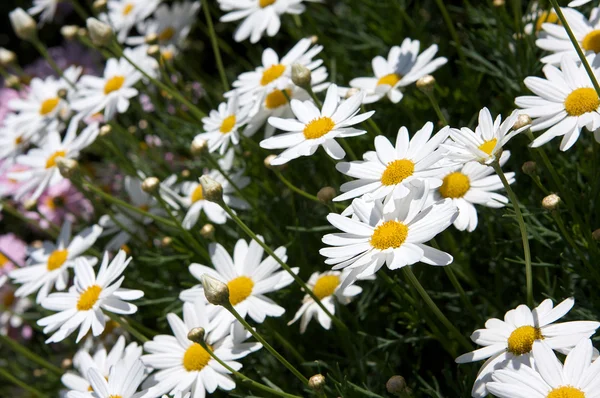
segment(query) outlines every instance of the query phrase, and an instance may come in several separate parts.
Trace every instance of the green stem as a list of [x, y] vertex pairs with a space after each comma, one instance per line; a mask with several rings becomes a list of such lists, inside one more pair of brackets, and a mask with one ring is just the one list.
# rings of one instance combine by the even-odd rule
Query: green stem
[[36, 39], [31, 42], [38, 51], [46, 60], [54, 71], [56, 72], [58, 76], [64, 79], [71, 87], [75, 88], [74, 83], [67, 79], [64, 75], [62, 70], [58, 66], [48, 52], [45, 46], [39, 39]]
[[43, 393], [26, 383], [18, 379], [3, 368], [0, 368], [0, 376], [2, 376], [14, 384], [29, 392], [37, 397], [45, 398], [50, 397]]
[[[310, 194], [294, 185], [282, 175], [280, 171], [273, 169], [273, 171], [276, 175], [281, 181], [285, 185], [291, 190], [308, 199], [322, 204], [328, 206], [319, 200], [317, 196]], [[336, 202], [335, 206], [343, 210], [346, 207]]]
[[447, 120], [443, 114], [435, 97], [432, 93], [427, 92], [425, 93], [433, 107], [438, 117], [444, 126], [448, 125], [448, 121]]
[[225, 71], [221, 57], [219, 46], [217, 40], [217, 36], [215, 31], [208, 4], [208, 0], [202, 0], [202, 7], [204, 11], [206, 21], [209, 32], [211, 43], [215, 57], [215, 59], [217, 66], [224, 90], [225, 91], [229, 91], [229, 86]]
[[5, 201], [0, 201], [0, 207], [12, 216], [30, 225], [40, 229], [45, 232], [53, 238], [56, 239], [58, 236], [58, 231], [51, 229], [41, 229], [35, 220], [29, 219], [11, 205]]
[[84, 21], [88, 18], [88, 14], [84, 8], [78, 3], [78, 0], [71, 0], [70, 2], [76, 12]]
[[123, 317], [121, 317], [114, 313], [107, 311], [103, 312], [112, 320], [121, 326], [130, 333], [136, 338], [143, 343], [151, 340], [143, 334], [127, 322], [127, 320]]
[[52, 364], [43, 358], [34, 353], [27, 348], [11, 338], [7, 336], [0, 335], [0, 340], [6, 344], [10, 348], [14, 351], [23, 355], [32, 361], [40, 365], [59, 376], [63, 375], [63, 371], [58, 367]]
[[467, 63], [462, 47], [461, 42], [452, 20], [444, 3], [444, 0], [436, 0], [437, 5], [440, 11], [450, 33], [456, 45], [457, 53], [460, 60], [461, 65], [466, 75], [467, 69]]
[[307, 85], [302, 87], [311, 97], [317, 106], [318, 108], [322, 108], [322, 103], [315, 93], [314, 92], [311, 84], [309, 84]]

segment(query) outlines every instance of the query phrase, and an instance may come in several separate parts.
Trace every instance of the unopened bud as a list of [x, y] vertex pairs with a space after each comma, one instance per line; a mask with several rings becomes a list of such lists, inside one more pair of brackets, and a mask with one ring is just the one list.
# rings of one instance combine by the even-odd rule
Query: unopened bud
[[79, 163], [74, 159], [66, 158], [62, 157], [58, 157], [55, 161], [56, 165], [58, 168], [60, 173], [64, 178], [68, 178], [72, 177], [79, 167]]
[[106, 10], [107, 6], [107, 0], [95, 0], [92, 5], [92, 7], [95, 13], [100, 13]]
[[387, 381], [386, 386], [388, 393], [398, 396], [404, 396], [410, 391], [404, 378], [404, 377], [397, 375], [393, 376]]
[[277, 155], [272, 154], [267, 156], [264, 160], [264, 164], [267, 169], [274, 170], [280, 170], [284, 169], [287, 165], [286, 164], [280, 165], [272, 165], [272, 161], [276, 158], [277, 158]]
[[359, 93], [360, 91], [359, 89], [355, 88], [349, 88], [346, 93], [345, 97], [346, 99], [350, 98], [355, 95]]
[[35, 20], [26, 12], [21, 8], [17, 8], [9, 13], [9, 18], [13, 29], [17, 37], [23, 40], [30, 41], [34, 41], [37, 37], [37, 28]]
[[164, 236], [161, 241], [161, 245], [164, 247], [167, 247], [171, 245], [173, 240], [172, 239], [172, 238], [168, 236]]
[[191, 341], [195, 343], [203, 345], [204, 344], [205, 330], [204, 328], [200, 327], [196, 327], [191, 329], [188, 333], [187, 338]]
[[308, 38], [310, 39], [312, 44], [316, 44], [318, 42], [319, 38], [317, 35], [313, 35]]
[[302, 88], [309, 88], [311, 84], [312, 77], [311, 76], [311, 71], [303, 65], [296, 63], [292, 65], [292, 80], [294, 84]]
[[8, 66], [15, 63], [17, 59], [17, 57], [15, 53], [14, 52], [2, 47], [0, 47], [0, 66]]
[[221, 184], [206, 174], [200, 177], [200, 182], [202, 189], [204, 199], [212, 202], [219, 203], [223, 202], [223, 188]]
[[181, 176], [184, 178], [188, 178], [190, 175], [191, 174], [190, 170], [186, 169], [183, 169], [181, 172]]
[[25, 210], [29, 211], [34, 210], [37, 206], [37, 201], [32, 199], [29, 199], [25, 201], [24, 206]]
[[524, 174], [531, 176], [533, 176], [537, 175], [537, 165], [535, 161], [526, 161], [522, 166], [522, 170]]
[[159, 39], [158, 40], [158, 35], [155, 33], [151, 33], [147, 35], [146, 35], [144, 39], [145, 43], [150, 45], [154, 45], [158, 43]]
[[20, 80], [18, 76], [12, 75], [10, 75], [6, 77], [4, 82], [5, 86], [9, 88], [18, 89], [20, 85]]
[[333, 199], [337, 194], [336, 190], [333, 187], [327, 186], [320, 189], [317, 194], [317, 198], [322, 202], [324, 203], [328, 203], [332, 201]]
[[109, 125], [103, 125], [99, 130], [99, 136], [101, 137], [105, 137], [111, 134], [112, 130], [112, 127]]
[[546, 209], [547, 210], [555, 210], [559, 205], [561, 201], [561, 199], [558, 195], [554, 194], [551, 194], [547, 196], [542, 200], [542, 207]]
[[600, 229], [596, 229], [596, 230], [592, 232], [592, 236], [595, 241], [600, 242]]
[[67, 40], [72, 40], [76, 37], [78, 33], [79, 27], [78, 27], [74, 25], [66, 25], [61, 27], [60, 32], [63, 37]]
[[518, 118], [513, 127], [514, 130], [517, 130], [521, 128], [526, 126], [531, 125], [532, 121], [531, 117], [529, 115], [525, 114], [519, 114]]
[[192, 155], [197, 156], [203, 154], [208, 151], [208, 143], [205, 139], [195, 138], [192, 142], [190, 149]]
[[500, 7], [505, 5], [505, 0], [493, 0], [493, 5], [496, 7]]
[[229, 297], [229, 290], [228, 285], [212, 277], [207, 274], [203, 274], [201, 277], [201, 281], [206, 298], [208, 302], [214, 305], [224, 306], [230, 304]]
[[430, 75], [426, 75], [417, 80], [416, 85], [417, 88], [422, 92], [426, 94], [429, 94], [433, 92], [435, 87], [436, 81], [434, 77]]
[[68, 91], [64, 88], [62, 88], [57, 91], [57, 96], [62, 99], [66, 99], [68, 94]]
[[61, 368], [63, 369], [67, 369], [71, 367], [73, 363], [71, 358], [66, 358], [62, 360], [61, 364]]
[[213, 224], [207, 223], [202, 227], [200, 231], [200, 235], [206, 239], [211, 240], [213, 240], [215, 235], [215, 228]]
[[94, 45], [101, 47], [107, 46], [113, 39], [114, 33], [111, 27], [107, 24], [95, 18], [90, 17], [86, 21], [86, 25], [89, 32], [90, 39]]
[[159, 45], [155, 44], [148, 46], [147, 51], [147, 55], [154, 58], [158, 59], [159, 58], [161, 54], [161, 50]]
[[77, 33], [78, 37], [82, 37], [81, 38], [88, 36], [88, 32], [86, 28], [82, 27], [80, 27], [79, 29], [78, 27]]
[[313, 390], [318, 391], [322, 390], [324, 388], [326, 381], [325, 377], [321, 374], [317, 374], [312, 376], [309, 380], [308, 386]]
[[144, 192], [149, 193], [153, 193], [157, 191], [160, 185], [160, 180], [156, 177], [151, 176], [153, 177], [147, 177], [142, 183], [141, 187]]

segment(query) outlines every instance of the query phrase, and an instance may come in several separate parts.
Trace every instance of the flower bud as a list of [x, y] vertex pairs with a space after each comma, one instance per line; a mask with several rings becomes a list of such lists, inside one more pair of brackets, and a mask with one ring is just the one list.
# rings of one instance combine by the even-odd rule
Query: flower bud
[[37, 206], [37, 201], [32, 199], [27, 199], [29, 200], [26, 200], [23, 206], [24, 206], [25, 210], [30, 211], [34, 210]]
[[201, 281], [207, 301], [212, 304], [222, 306], [230, 304], [229, 297], [229, 290], [228, 285], [212, 277], [207, 274], [203, 274], [201, 277]]
[[386, 386], [388, 393], [398, 396], [405, 396], [410, 391], [405, 380], [402, 376], [396, 375], [393, 376], [387, 381]]
[[5, 78], [4, 85], [9, 88], [18, 89], [20, 85], [20, 80], [18, 76], [12, 75], [10, 75]]
[[264, 160], [264, 164], [267, 169], [274, 170], [281, 170], [285, 168], [286, 166], [286, 164], [280, 165], [272, 165], [271, 163], [276, 157], [277, 159], [277, 155], [271, 154], [272, 155], [268, 155]]
[[211, 240], [213, 240], [215, 235], [215, 228], [213, 224], [207, 223], [202, 227], [200, 231], [200, 235], [206, 239]]
[[349, 88], [346, 93], [345, 97], [346, 99], [350, 98], [355, 95], [359, 93], [360, 91], [359, 89], [355, 88]]
[[533, 176], [537, 175], [537, 165], [535, 161], [526, 161], [522, 166], [522, 170], [524, 174], [531, 176]]
[[324, 203], [328, 203], [332, 201], [333, 199], [337, 194], [336, 190], [333, 187], [327, 186], [320, 189], [317, 194], [317, 198], [322, 202]]
[[77, 33], [78, 37], [82, 37], [80, 38], [86, 37], [88, 36], [88, 32], [86, 28], [82, 27], [79, 27], [81, 28], [78, 28]]
[[13, 29], [17, 37], [23, 40], [30, 41], [34, 41], [37, 37], [37, 28], [35, 20], [26, 12], [21, 8], [17, 8], [9, 13], [9, 18]]
[[600, 242], [600, 229], [596, 229], [596, 230], [592, 232], [592, 236], [595, 241]]
[[1, 47], [0, 48], [0, 66], [8, 66], [15, 63], [17, 59], [17, 57], [15, 53], [5, 48]]
[[71, 367], [73, 363], [71, 358], [66, 358], [62, 360], [61, 364], [61, 368], [63, 369], [67, 369]]
[[147, 177], [142, 183], [141, 187], [144, 192], [149, 193], [153, 193], [157, 191], [160, 185], [160, 180], [156, 177]]
[[94, 45], [101, 47], [107, 46], [113, 39], [114, 34], [112, 28], [107, 24], [98, 20], [98, 19], [89, 17], [86, 21], [86, 24], [89, 34], [91, 40]]
[[303, 65], [296, 63], [292, 65], [292, 80], [294, 84], [300, 87], [305, 89], [310, 87], [312, 78], [311, 75], [311, 71]]
[[191, 341], [195, 343], [203, 345], [204, 344], [205, 330], [204, 328], [200, 327], [196, 327], [191, 329], [188, 333], [187, 338]]
[[74, 25], [65, 25], [61, 27], [60, 32], [63, 37], [67, 40], [73, 40], [78, 34], [79, 27], [78, 27]]
[[62, 157], [58, 157], [55, 161], [61, 175], [65, 178], [71, 178], [79, 168], [79, 163], [74, 159], [66, 158]]
[[191, 174], [190, 170], [186, 169], [183, 169], [181, 172], [181, 176], [184, 178], [188, 178], [190, 175]]
[[436, 80], [433, 76], [429, 75], [426, 75], [417, 80], [416, 85], [417, 88], [422, 92], [426, 94], [431, 94], [434, 90], [436, 82]]
[[64, 88], [62, 88], [57, 91], [57, 96], [62, 99], [66, 99], [68, 94], [68, 91]]
[[147, 49], [147, 55], [156, 59], [158, 59], [159, 58], [161, 54], [161, 50], [159, 45], [155, 44], [151, 45], [149, 45]]
[[203, 154], [208, 151], [208, 143], [205, 139], [195, 138], [192, 142], [190, 149], [191, 153], [196, 156]]
[[322, 390], [324, 388], [326, 381], [325, 377], [321, 374], [317, 374], [312, 376], [309, 380], [308, 386], [313, 390], [318, 391]]
[[542, 200], [542, 207], [547, 210], [554, 210], [557, 208], [561, 201], [561, 199], [558, 195], [554, 194], [551, 194], [547, 196]]
[[104, 125], [100, 128], [99, 132], [99, 136], [101, 137], [105, 137], [112, 133], [112, 127], [109, 125]]
[[158, 35], [155, 33], [151, 33], [147, 35], [146, 35], [144, 39], [145, 43], [149, 45], [153, 45], [158, 44], [159, 38], [158, 40]]
[[204, 175], [200, 177], [200, 183], [202, 187], [203, 195], [204, 199], [213, 202], [219, 203], [223, 201], [223, 188], [221, 184], [209, 176], [208, 175]]
[[173, 240], [172, 239], [172, 238], [168, 236], [164, 236], [161, 241], [161, 245], [164, 247], [167, 247], [171, 245]]
[[514, 130], [517, 130], [521, 128], [526, 126], [531, 125], [532, 121], [531, 117], [529, 115], [525, 114], [519, 114], [518, 118], [513, 127]]
[[505, 5], [505, 0], [493, 0], [493, 5], [496, 7], [501, 7]]
[[106, 10], [107, 6], [107, 0], [95, 0], [92, 5], [92, 7], [95, 13], [98, 14]]

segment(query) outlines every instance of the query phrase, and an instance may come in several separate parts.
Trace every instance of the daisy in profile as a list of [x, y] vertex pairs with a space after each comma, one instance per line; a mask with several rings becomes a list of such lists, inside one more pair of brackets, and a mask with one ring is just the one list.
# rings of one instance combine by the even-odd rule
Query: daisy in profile
[[459, 129], [452, 128], [450, 134], [452, 140], [441, 146], [449, 149], [448, 158], [460, 162], [476, 161], [488, 165], [499, 159], [500, 155], [508, 141], [521, 132], [530, 127], [529, 124], [513, 131], [513, 127], [518, 118], [519, 114], [516, 110], [502, 123], [500, 114], [494, 121], [488, 109], [484, 107], [479, 113], [478, 125], [474, 131], [466, 127]]
[[104, 22], [112, 26], [117, 33], [118, 42], [125, 42], [131, 28], [140, 23], [154, 12], [161, 0], [108, 0], [107, 5], [107, 12], [100, 14], [99, 19]]
[[406, 197], [395, 200], [393, 210], [384, 213], [384, 204], [380, 200], [369, 202], [357, 198], [352, 202], [353, 214], [352, 218], [333, 213], [327, 216], [328, 222], [343, 232], [324, 235], [322, 240], [328, 247], [320, 249], [320, 254], [326, 257], [325, 263], [333, 266], [334, 271], [349, 267], [351, 271], [342, 283], [342, 288], [351, 284], [357, 280], [372, 276], [385, 264], [392, 270], [420, 262], [432, 265], [449, 265], [453, 260], [453, 256], [424, 244], [451, 225], [455, 220], [458, 210], [451, 200], [445, 200], [425, 208], [429, 190], [426, 182], [416, 184]]
[[342, 184], [340, 188], [343, 194], [336, 197], [333, 201], [341, 201], [358, 197], [362, 197], [367, 201], [385, 198], [386, 203], [406, 196], [411, 188], [411, 182], [427, 180], [431, 189], [435, 189], [442, 185], [441, 175], [446, 170], [437, 165], [447, 150], [439, 150], [439, 145], [449, 137], [449, 127], [444, 128], [432, 136], [433, 124], [429, 121], [409, 140], [409, 133], [406, 127], [400, 127], [394, 146], [385, 136], [377, 136], [374, 141], [375, 151], [366, 152], [363, 157], [364, 161], [342, 162], [336, 164], [336, 169], [343, 174], [359, 179]]
[[302, 156], [309, 156], [314, 154], [319, 146], [323, 146], [327, 154], [334, 159], [341, 159], [346, 155], [344, 150], [334, 138], [345, 138], [365, 134], [366, 131], [350, 127], [362, 122], [371, 117], [374, 111], [359, 114], [364, 93], [360, 92], [347, 99], [340, 102], [337, 85], [330, 85], [322, 109], [318, 109], [311, 100], [307, 101], [291, 100], [291, 107], [296, 119], [285, 119], [274, 117], [268, 119], [269, 124], [287, 132], [259, 142], [261, 147], [267, 149], [286, 149], [270, 163], [274, 165], [280, 165]]
[[[264, 295], [284, 288], [292, 283], [293, 279], [272, 257], [268, 256], [263, 261], [264, 249], [253, 239], [249, 244], [241, 238], [236, 244], [232, 258], [220, 244], [214, 243], [209, 246], [209, 253], [215, 269], [199, 264], [191, 264], [189, 268], [190, 272], [196, 279], [201, 280], [202, 275], [206, 274], [226, 284], [229, 289], [229, 300], [239, 314], [243, 317], [250, 316], [256, 323], [263, 323], [266, 317], [280, 317], [286, 310]], [[213, 316], [211, 329], [214, 336], [221, 337], [228, 333], [231, 325], [235, 320], [234, 316], [224, 307], [207, 304], [208, 310]], [[180, 298], [185, 301], [206, 300], [202, 285], [198, 285], [190, 289], [183, 291]], [[284, 262], [287, 258], [285, 247], [278, 247], [275, 252]], [[293, 268], [294, 272], [298, 272], [300, 268]]]
[[[308, 280], [307, 285], [331, 314], [335, 314], [335, 302], [346, 305], [352, 301], [356, 296], [362, 292], [362, 288], [355, 285], [351, 285], [344, 288], [341, 287], [343, 281], [350, 270], [346, 269], [342, 272], [338, 271], [314, 272]], [[302, 301], [302, 305], [288, 325], [290, 325], [300, 320], [300, 332], [304, 333], [310, 321], [315, 318], [324, 329], [329, 330], [331, 326], [331, 319], [307, 293]]]
[[129, 100], [138, 95], [138, 91], [132, 87], [141, 79], [142, 74], [124, 58], [117, 59], [113, 57], [107, 61], [105, 69], [102, 77], [87, 75], [83, 76], [77, 85], [78, 89], [71, 103], [73, 109], [79, 112], [82, 117], [87, 117], [95, 114], [104, 111], [105, 120], [110, 120], [114, 117], [116, 113], [124, 113], [129, 107]]
[[471, 336], [472, 341], [484, 347], [460, 356], [456, 360], [458, 364], [486, 360], [479, 372], [472, 391], [472, 397], [485, 397], [489, 392], [486, 387], [487, 383], [491, 381], [493, 371], [510, 367], [518, 369], [521, 365], [531, 366], [532, 350], [535, 340], [542, 340], [555, 350], [563, 354], [567, 353], [583, 339], [587, 339], [594, 334], [600, 323], [589, 321], [576, 321], [560, 323], [554, 322], [566, 315], [574, 305], [574, 298], [568, 298], [555, 307], [550, 299], [544, 300], [539, 306], [532, 310], [525, 305], [521, 305], [514, 309], [507, 312], [503, 321], [496, 318], [489, 319], [485, 325], [485, 329], [476, 330]]
[[118, 314], [128, 315], [137, 312], [137, 307], [127, 301], [139, 299], [145, 295], [143, 291], [120, 288], [124, 278], [122, 274], [132, 258], [126, 258], [125, 251], [120, 251], [109, 264], [108, 253], [105, 253], [100, 267], [96, 276], [91, 264], [85, 259], [80, 259], [76, 262], [74, 284], [67, 293], [53, 293], [43, 300], [41, 304], [44, 308], [58, 313], [40, 319], [37, 324], [44, 327], [44, 334], [55, 332], [52, 336], [46, 340], [46, 344], [60, 342], [66, 338], [79, 328], [79, 332], [76, 340], [77, 344], [91, 329], [94, 336], [99, 336], [105, 329], [105, 316], [102, 310]]
[[33, 16], [40, 14], [40, 23], [43, 23], [52, 21], [56, 12], [57, 7], [60, 0], [33, 0], [33, 6], [26, 11]]
[[102, 232], [102, 228], [97, 225], [84, 229], [81, 233], [71, 238], [71, 221], [65, 221], [55, 244], [46, 240], [42, 247], [31, 251], [26, 266], [12, 270], [9, 275], [13, 282], [21, 285], [16, 292], [16, 297], [25, 297], [37, 291], [36, 303], [41, 303], [48, 295], [52, 289], [61, 290], [66, 289], [69, 278], [68, 268], [73, 267], [77, 259], [84, 258], [93, 266], [97, 260], [93, 257], [82, 256], [95, 242]]
[[[597, 142], [600, 142], [600, 100], [583, 66], [577, 66], [574, 60], [564, 57], [561, 62], [560, 70], [551, 65], [546, 65], [543, 69], [546, 79], [535, 77], [527, 77], [524, 82], [526, 86], [536, 95], [530, 96], [523, 96], [515, 98], [515, 104], [522, 108], [522, 112], [530, 116], [533, 120], [531, 131], [545, 131], [532, 142], [531, 147], [539, 147], [556, 137], [563, 136], [559, 147], [563, 151], [570, 149], [578, 139], [583, 127], [594, 132], [594, 136]], [[595, 60], [593, 65], [596, 69], [600, 64]]]
[[367, 94], [364, 98], [363, 103], [373, 103], [387, 96], [393, 104], [400, 102], [403, 96], [402, 89], [415, 82], [420, 78], [430, 74], [448, 62], [445, 57], [434, 58], [439, 48], [434, 44], [420, 54], [420, 42], [406, 37], [400, 46], [393, 46], [390, 50], [386, 59], [381, 56], [376, 57], [371, 61], [375, 77], [364, 77], [356, 78], [350, 81], [350, 86], [357, 89], [365, 90]]
[[[143, 398], [158, 398], [164, 394], [185, 396], [189, 391], [193, 397], [203, 397], [207, 391], [210, 395], [218, 388], [225, 391], [233, 390], [236, 386], [226, 369], [216, 362], [200, 344], [190, 341], [187, 337], [189, 330], [200, 326], [209, 332], [210, 318], [203, 302], [199, 301], [195, 303], [183, 303], [183, 321], [174, 313], [167, 314], [167, 320], [174, 335], [156, 335], [153, 340], [144, 344], [144, 350], [150, 354], [142, 356], [142, 360], [146, 366], [156, 370], [154, 374], [150, 375], [147, 382], [155, 384], [145, 392]], [[239, 323], [235, 323], [226, 337], [216, 338], [210, 332], [205, 339], [206, 343], [212, 350], [214, 354], [232, 368], [238, 370], [242, 368], [242, 364], [236, 361], [261, 348], [260, 343], [245, 343], [250, 335]]]
[[146, 368], [139, 358], [132, 363], [127, 363], [123, 359], [111, 367], [108, 377], [102, 374], [98, 369], [92, 368], [88, 370], [87, 376], [90, 382], [93, 393], [76, 391], [70, 391], [66, 394], [66, 398], [105, 398], [137, 398], [141, 396], [141, 393], [136, 393], [145, 376]]
[[505, 368], [497, 371], [492, 375], [493, 381], [487, 384], [488, 390], [499, 398], [525, 397], [530, 398], [593, 398], [599, 396], [600, 382], [600, 359], [592, 360], [594, 348], [590, 339], [582, 339], [577, 345], [567, 356], [563, 365], [557, 357], [549, 344], [542, 340], [534, 341], [532, 350], [535, 367], [523, 366], [518, 369]]

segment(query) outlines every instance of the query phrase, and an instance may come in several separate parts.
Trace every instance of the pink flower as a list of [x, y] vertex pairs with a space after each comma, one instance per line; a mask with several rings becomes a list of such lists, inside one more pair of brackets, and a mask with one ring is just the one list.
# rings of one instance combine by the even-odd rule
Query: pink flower
[[[90, 220], [93, 213], [93, 207], [89, 200], [86, 199], [83, 194], [74, 187], [69, 180], [65, 179], [59, 183], [50, 187], [42, 194], [38, 200], [38, 211], [47, 219], [57, 225], [62, 225], [66, 219], [74, 223], [77, 217], [81, 217], [86, 220]], [[39, 223], [42, 228], [48, 228], [48, 222], [42, 218]]]
[[9, 178], [8, 175], [13, 172], [23, 171], [28, 169], [28, 167], [21, 165], [7, 163], [7, 161], [0, 161], [0, 198], [4, 198], [12, 196], [15, 193], [22, 183], [22, 182], [14, 180]]
[[[0, 277], [16, 267], [20, 267], [24, 265], [26, 256], [27, 246], [25, 242], [24, 242], [12, 233], [7, 233], [9, 234], [0, 235]], [[16, 264], [12, 262], [14, 260]]]

